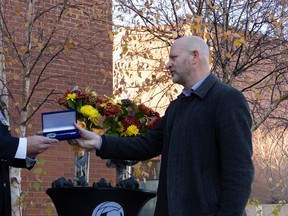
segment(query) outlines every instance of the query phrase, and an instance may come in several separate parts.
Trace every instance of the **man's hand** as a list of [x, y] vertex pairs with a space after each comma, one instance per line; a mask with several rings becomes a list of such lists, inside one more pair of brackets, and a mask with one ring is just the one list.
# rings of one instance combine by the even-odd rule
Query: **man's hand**
[[49, 144], [58, 142], [58, 140], [56, 139], [52, 139], [47, 137], [36, 135], [31, 136], [27, 137], [27, 156], [32, 158], [48, 149], [51, 145]]
[[81, 127], [75, 123], [75, 127], [79, 130], [81, 137], [80, 139], [76, 139], [72, 140], [69, 141], [69, 144], [73, 145], [77, 145], [80, 147], [88, 149], [100, 149], [102, 143], [102, 139], [101, 136], [98, 135], [93, 132], [86, 130]]

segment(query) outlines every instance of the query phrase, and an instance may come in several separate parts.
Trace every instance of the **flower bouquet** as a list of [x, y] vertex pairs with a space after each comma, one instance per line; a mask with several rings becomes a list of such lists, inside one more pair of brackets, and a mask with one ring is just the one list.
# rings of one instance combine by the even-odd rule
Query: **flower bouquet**
[[[77, 124], [86, 129], [94, 132], [100, 135], [104, 134], [122, 137], [127, 137], [136, 136], [144, 133], [154, 127], [160, 119], [159, 113], [146, 106], [143, 104], [138, 104], [128, 99], [116, 100], [106, 96], [102, 97], [98, 96], [96, 92], [87, 87], [83, 90], [75, 86], [72, 90], [67, 90], [58, 101], [58, 103], [68, 109], [75, 109], [77, 112]], [[73, 147], [75, 154], [75, 179], [85, 178], [88, 183], [89, 157], [89, 152], [78, 147]], [[116, 168], [120, 168], [121, 165], [126, 166], [125, 162], [119, 163], [108, 159], [106, 165], [110, 166], [114, 165]], [[130, 161], [128, 165], [132, 164]]]

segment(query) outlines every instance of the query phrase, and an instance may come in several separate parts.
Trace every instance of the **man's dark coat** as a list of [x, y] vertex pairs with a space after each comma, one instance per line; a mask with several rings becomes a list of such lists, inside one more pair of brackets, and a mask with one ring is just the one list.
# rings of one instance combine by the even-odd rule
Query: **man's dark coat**
[[[15, 159], [14, 157], [16, 153], [18, 146], [19, 142], [19, 138], [13, 137], [11, 136], [7, 126], [3, 125], [0, 120], [0, 176], [0, 216], [11, 216], [11, 204], [10, 185], [9, 170], [9, 166], [11, 166], [19, 168], [26, 168], [26, 160]], [[0, 111], [4, 114], [2, 110]]]
[[252, 121], [248, 105], [242, 93], [231, 87], [220, 82], [214, 75], [210, 74], [196, 91], [187, 97], [180, 95], [176, 100], [172, 101], [161, 120], [156, 127], [142, 136], [130, 138], [121, 138], [109, 136], [103, 136], [102, 148], [96, 154], [103, 158], [141, 160], [145, 160], [162, 154], [161, 161], [161, 167], [155, 215], [172, 216], [239, 216], [245, 215], [245, 207], [250, 195], [254, 172], [252, 158], [251, 127]]

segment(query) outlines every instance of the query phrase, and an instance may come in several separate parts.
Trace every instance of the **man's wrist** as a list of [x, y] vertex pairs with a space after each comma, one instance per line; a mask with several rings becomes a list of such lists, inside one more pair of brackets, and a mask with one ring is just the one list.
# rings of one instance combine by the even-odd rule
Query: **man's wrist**
[[100, 149], [102, 145], [102, 136], [99, 136], [99, 143], [97, 148], [97, 144], [96, 146], [96, 150], [100, 150]]

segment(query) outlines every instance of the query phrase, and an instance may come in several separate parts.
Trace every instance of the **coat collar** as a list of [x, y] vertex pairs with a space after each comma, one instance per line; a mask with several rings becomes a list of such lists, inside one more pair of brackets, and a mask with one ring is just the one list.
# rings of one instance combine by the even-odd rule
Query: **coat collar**
[[194, 92], [194, 94], [198, 95], [202, 100], [207, 94], [214, 84], [219, 81], [217, 77], [214, 75], [210, 73], [206, 79], [204, 81]]
[[[219, 81], [219, 79], [214, 75], [210, 73], [200, 86], [194, 91], [190, 94], [193, 95], [197, 95], [199, 98], [204, 99], [204, 98], [215, 83]], [[180, 97], [184, 96], [184, 94], [182, 93], [177, 97], [181, 96]]]

